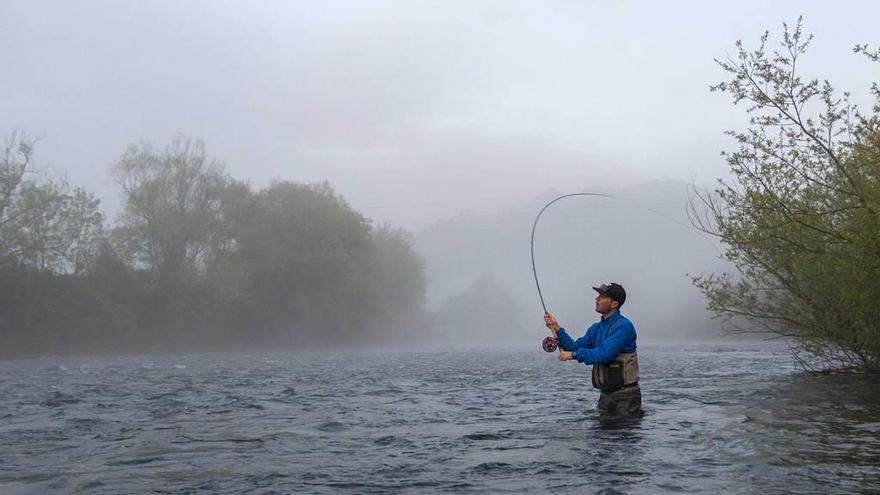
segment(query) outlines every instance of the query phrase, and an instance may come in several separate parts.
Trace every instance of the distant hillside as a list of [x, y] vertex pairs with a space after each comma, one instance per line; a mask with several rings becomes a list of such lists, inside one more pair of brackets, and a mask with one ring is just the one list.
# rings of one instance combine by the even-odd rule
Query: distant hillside
[[[614, 199], [587, 197], [566, 198], [547, 210], [538, 226], [535, 243], [536, 263], [546, 303], [564, 325], [579, 333], [585, 324], [595, 320], [592, 285], [612, 280], [626, 286], [629, 296], [623, 312], [635, 321], [642, 341], [710, 340], [719, 337], [718, 325], [710, 320], [702, 297], [685, 274], [721, 270], [718, 245], [689, 227], [686, 211], [688, 184], [677, 180], [650, 181], [630, 190], [587, 190], [615, 195]], [[528, 203], [492, 218], [467, 213], [437, 222], [414, 234], [414, 246], [427, 260], [429, 306], [444, 314], [452, 303], [462, 304], [463, 294], [486, 301], [507, 301], [505, 310], [498, 304], [470, 304], [496, 313], [479, 315], [481, 339], [528, 344], [543, 335], [540, 304], [530, 266], [529, 235], [536, 214], [551, 199], [569, 191], [546, 191]], [[447, 322], [454, 318], [447, 314], [437, 320]], [[523, 324], [511, 325], [511, 314]]]

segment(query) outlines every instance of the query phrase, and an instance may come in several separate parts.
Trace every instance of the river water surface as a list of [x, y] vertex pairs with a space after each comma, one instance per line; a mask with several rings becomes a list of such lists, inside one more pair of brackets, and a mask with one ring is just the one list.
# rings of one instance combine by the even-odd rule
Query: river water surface
[[645, 416], [638, 423], [622, 424], [599, 421], [587, 366], [561, 362], [537, 348], [407, 352], [215, 354], [96, 358], [46, 358], [0, 362], [0, 493], [440, 493], [510, 493], [533, 492], [588, 493], [880, 493], [880, 390], [874, 377], [806, 374], [798, 370], [784, 351], [767, 350], [761, 345], [724, 344], [684, 348], [641, 346], [640, 355]]

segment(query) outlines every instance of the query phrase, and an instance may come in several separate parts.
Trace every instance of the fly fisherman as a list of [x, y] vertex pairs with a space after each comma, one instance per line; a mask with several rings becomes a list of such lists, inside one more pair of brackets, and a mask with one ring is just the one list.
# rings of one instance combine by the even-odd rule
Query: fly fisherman
[[589, 327], [584, 336], [576, 340], [572, 339], [558, 323], [554, 316], [545, 312], [544, 319], [546, 325], [557, 340], [560, 348], [559, 359], [563, 361], [575, 360], [586, 365], [592, 365], [592, 386], [601, 390], [598, 408], [603, 415], [641, 415], [641, 394], [639, 384], [639, 369], [636, 348], [636, 333], [632, 322], [621, 314], [619, 308], [625, 303], [626, 293], [623, 287], [615, 282], [592, 288], [598, 293], [595, 299], [595, 311], [601, 314], [601, 319]]

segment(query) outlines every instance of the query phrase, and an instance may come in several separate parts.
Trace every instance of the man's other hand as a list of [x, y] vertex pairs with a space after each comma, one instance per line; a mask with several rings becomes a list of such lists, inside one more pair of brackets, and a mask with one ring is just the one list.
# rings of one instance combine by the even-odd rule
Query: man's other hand
[[573, 353], [571, 352], [565, 351], [561, 351], [559, 354], [558, 359], [561, 361], [565, 361], [572, 360], [576, 359]]

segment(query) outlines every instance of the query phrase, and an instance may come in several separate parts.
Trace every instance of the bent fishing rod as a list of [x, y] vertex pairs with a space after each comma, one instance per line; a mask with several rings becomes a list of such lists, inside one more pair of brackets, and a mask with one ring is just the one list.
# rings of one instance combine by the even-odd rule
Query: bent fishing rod
[[[540, 211], [536, 217], [532, 227], [530, 244], [531, 250], [531, 264], [537, 290], [544, 313], [548, 313], [542, 293], [536, 270], [534, 251], [534, 241], [536, 228], [539, 221], [544, 212], [553, 204], [565, 198], [575, 196], [593, 196], [609, 198], [613, 198], [613, 196], [600, 193], [580, 192], [582, 193], [572, 193], [563, 195], [556, 198], [547, 203]], [[547, 352], [552, 352], [558, 348], [558, 342], [555, 337], [547, 336], [542, 343], [542, 348]]]
[[[534, 251], [534, 241], [537, 224], [545, 211], [553, 204], [565, 198], [576, 196], [590, 196], [617, 199], [626, 203], [630, 203], [662, 217], [690, 230], [694, 230], [717, 251], [721, 254], [723, 253], [703, 234], [699, 230], [695, 229], [660, 211], [640, 205], [636, 202], [619, 199], [609, 194], [585, 192], [565, 194], [555, 198], [549, 202], [541, 209], [536, 217], [532, 227], [530, 244], [532, 269], [539, 298], [545, 314], [547, 310], [536, 271]], [[553, 337], [546, 337], [541, 345], [546, 352], [552, 352], [557, 349], [558, 345], [557, 339]]]

